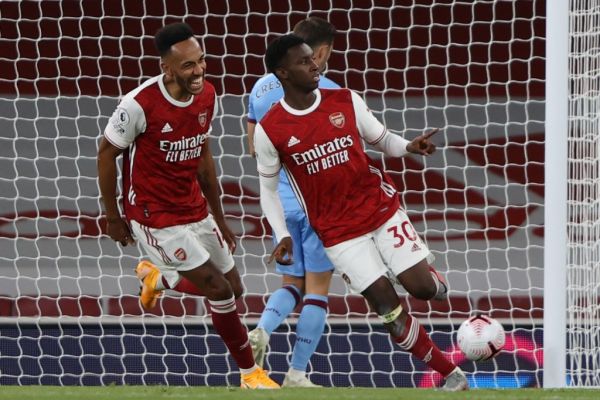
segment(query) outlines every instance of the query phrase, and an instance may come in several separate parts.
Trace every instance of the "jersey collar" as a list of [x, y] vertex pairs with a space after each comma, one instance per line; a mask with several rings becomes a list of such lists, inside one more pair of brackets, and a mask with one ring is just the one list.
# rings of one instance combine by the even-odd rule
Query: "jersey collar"
[[302, 110], [298, 110], [292, 107], [285, 102], [284, 97], [279, 101], [282, 106], [288, 113], [299, 116], [306, 115], [312, 112], [319, 106], [321, 99], [320, 89], [315, 89], [313, 93], [315, 93], [316, 97], [314, 102], [311, 106], [307, 108]]
[[165, 86], [163, 79], [165, 75], [166, 74], [161, 74], [158, 78], [158, 82], [160, 90], [164, 98], [170, 103], [178, 107], [186, 107], [192, 104], [193, 100], [194, 100], [194, 96], [192, 95], [188, 101], [184, 102], [179, 101], [175, 99], [170, 95]]

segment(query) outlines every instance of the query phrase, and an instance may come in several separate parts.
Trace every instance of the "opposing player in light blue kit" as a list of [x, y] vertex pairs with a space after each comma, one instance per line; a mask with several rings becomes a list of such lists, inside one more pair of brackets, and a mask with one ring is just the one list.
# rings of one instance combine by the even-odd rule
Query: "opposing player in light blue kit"
[[[316, 348], [323, 333], [327, 314], [328, 294], [332, 274], [334, 267], [327, 257], [321, 242], [310, 225], [306, 216], [291, 188], [288, 180], [282, 168], [278, 191], [285, 213], [286, 223], [293, 240], [293, 264], [287, 265], [277, 264], [276, 271], [282, 275], [282, 287], [275, 291], [270, 297], [256, 329], [248, 333], [256, 363], [262, 367], [270, 335], [295, 308], [303, 297], [303, 304], [296, 330], [296, 341], [294, 345], [290, 367], [283, 383], [283, 387], [319, 387], [305, 376], [309, 360]], [[250, 153], [255, 156], [253, 138], [256, 125], [273, 105], [283, 97], [283, 89], [278, 79], [271, 73], [258, 80], [252, 89], [249, 100], [248, 125], [248, 137]], [[315, 62], [323, 73], [331, 53], [336, 30], [334, 26], [327, 21], [316, 17], [312, 17], [295, 24], [294, 33], [304, 39], [314, 52]], [[321, 75], [318, 87], [336, 89], [341, 87], [329, 79]], [[276, 244], [281, 238], [274, 238]]]

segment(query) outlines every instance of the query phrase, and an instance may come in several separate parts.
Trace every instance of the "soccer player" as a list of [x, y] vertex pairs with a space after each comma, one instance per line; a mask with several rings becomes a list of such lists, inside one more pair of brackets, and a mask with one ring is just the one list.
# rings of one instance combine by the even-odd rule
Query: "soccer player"
[[[327, 314], [328, 294], [332, 273], [334, 268], [325, 253], [322, 243], [310, 225], [303, 210], [295, 196], [285, 174], [281, 171], [278, 192], [284, 208], [287, 227], [293, 239], [295, 256], [293, 265], [276, 264], [276, 271], [282, 275], [282, 286], [271, 295], [256, 328], [249, 333], [249, 337], [256, 361], [262, 367], [270, 335], [295, 308], [302, 298], [303, 304], [296, 328], [296, 340], [294, 344], [290, 366], [283, 382], [283, 387], [319, 387], [307, 378], [305, 374], [310, 358], [315, 351], [324, 330]], [[325, 69], [332, 50], [336, 29], [330, 22], [317, 17], [311, 17], [296, 23], [293, 32], [303, 38], [312, 49], [315, 60], [321, 74]], [[249, 99], [248, 128], [249, 150], [254, 155], [253, 137], [256, 123], [262, 119], [272, 105], [283, 97], [283, 90], [276, 76], [272, 72], [257, 81], [252, 90]], [[318, 87], [327, 88], [340, 88], [336, 83], [321, 75]], [[275, 245], [279, 239], [274, 235]]]
[[430, 138], [437, 130], [423, 134], [410, 141], [390, 132], [373, 116], [360, 96], [347, 89], [330, 90], [318, 88], [319, 68], [313, 60], [312, 49], [297, 35], [285, 35], [272, 42], [267, 49], [265, 60], [268, 70], [276, 74], [283, 87], [285, 97], [273, 106], [256, 127], [255, 145], [260, 183], [261, 206], [279, 241], [270, 258], [284, 264], [294, 257], [293, 242], [286, 225], [283, 209], [277, 191], [279, 171], [283, 167], [313, 227], [323, 242], [327, 255], [352, 290], [361, 293], [380, 317], [394, 341], [446, 378], [444, 389], [450, 391], [467, 390], [468, 383], [464, 373], [443, 355], [418, 322], [403, 309], [398, 295], [386, 275], [389, 269], [413, 297], [425, 300], [431, 299], [446, 292], [446, 288], [432, 271], [428, 260], [430, 252], [413, 227], [404, 210], [400, 207], [399, 198], [390, 178], [374, 164], [364, 151], [363, 140], [393, 158], [412, 153], [427, 156], [436, 150]]
[[[105, 207], [108, 233], [112, 239], [124, 245], [132, 243], [135, 235], [152, 262], [157, 265], [170, 285], [176, 286], [181, 276], [194, 285], [206, 296], [211, 307], [213, 326], [225, 343], [241, 371], [241, 387], [253, 389], [270, 389], [279, 387], [254, 361], [246, 330], [237, 313], [234, 293], [242, 293], [242, 285], [231, 254], [235, 247], [235, 237], [226, 225], [220, 202], [214, 163], [209, 146], [211, 122], [217, 111], [215, 88], [205, 80], [205, 55], [191, 28], [187, 24], [177, 23], [165, 26], [155, 34], [155, 44], [160, 55], [163, 74], [150, 79], [124, 97], [108, 122], [98, 153], [98, 172], [100, 189]], [[123, 190], [125, 219], [121, 217], [116, 198], [116, 158], [123, 153]], [[145, 277], [145, 282], [152, 274], [154, 287], [160, 283], [155, 272]], [[209, 214], [207, 204], [213, 214]]]

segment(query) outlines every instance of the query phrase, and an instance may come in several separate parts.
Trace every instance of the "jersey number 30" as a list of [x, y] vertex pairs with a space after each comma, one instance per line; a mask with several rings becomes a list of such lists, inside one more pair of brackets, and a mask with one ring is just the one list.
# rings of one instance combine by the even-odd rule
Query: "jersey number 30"
[[394, 247], [397, 248], [401, 247], [405, 242], [405, 238], [411, 241], [415, 241], [417, 238], [417, 234], [412, 226], [409, 221], [405, 221], [399, 226], [393, 226], [387, 229], [387, 233], [388, 232], [392, 233], [393, 237], [397, 239], [397, 243], [394, 244]]

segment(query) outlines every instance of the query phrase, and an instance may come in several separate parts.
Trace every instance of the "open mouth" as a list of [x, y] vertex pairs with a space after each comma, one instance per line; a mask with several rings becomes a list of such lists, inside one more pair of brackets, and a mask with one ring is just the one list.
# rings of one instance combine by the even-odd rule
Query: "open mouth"
[[197, 91], [202, 89], [203, 85], [203, 76], [201, 76], [191, 80], [190, 84], [190, 88], [194, 91]]

